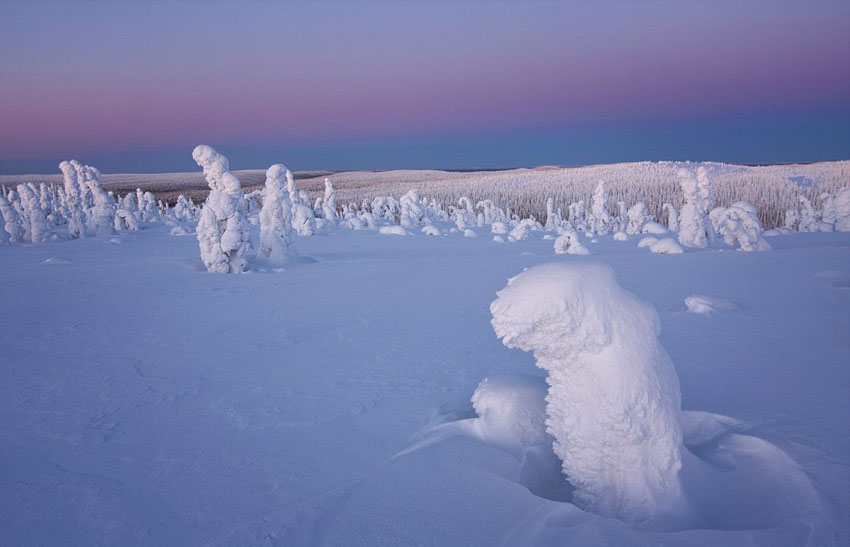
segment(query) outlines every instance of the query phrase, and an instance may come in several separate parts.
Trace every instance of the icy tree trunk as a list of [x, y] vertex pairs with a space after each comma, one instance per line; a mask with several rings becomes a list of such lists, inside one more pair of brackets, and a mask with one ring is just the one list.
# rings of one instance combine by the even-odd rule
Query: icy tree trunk
[[659, 319], [653, 308], [619, 286], [611, 268], [596, 264], [563, 263], [536, 266], [512, 278], [490, 306], [494, 330], [506, 346], [533, 352], [537, 366], [548, 372], [547, 429], [555, 439], [553, 448], [562, 461], [563, 472], [575, 488], [574, 501], [592, 511], [632, 523], [665, 522], [669, 519], [687, 518], [689, 512], [680, 479], [682, 439], [680, 424], [680, 388], [674, 366], [658, 339]]

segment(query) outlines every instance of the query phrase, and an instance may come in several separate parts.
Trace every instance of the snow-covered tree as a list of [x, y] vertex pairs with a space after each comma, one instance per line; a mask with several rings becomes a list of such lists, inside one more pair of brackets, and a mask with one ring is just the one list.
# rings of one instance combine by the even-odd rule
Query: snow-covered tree
[[334, 188], [329, 178], [325, 178], [324, 182], [325, 184], [324, 197], [322, 203], [322, 217], [328, 222], [332, 224], [336, 222], [337, 218], [336, 193]]
[[845, 232], [850, 231], [850, 187], [843, 187], [838, 193], [834, 201], [835, 215], [835, 230]]
[[597, 234], [604, 234], [608, 233], [611, 221], [607, 208], [608, 195], [603, 181], [599, 181], [594, 191], [591, 206], [591, 213], [589, 218], [590, 230]]
[[100, 172], [96, 168], [89, 166], [85, 166], [83, 170], [85, 184], [92, 198], [92, 206], [87, 210], [87, 214], [89, 229], [99, 235], [109, 235], [114, 233], [115, 227], [115, 203], [113, 197], [102, 188], [100, 180], [101, 176]]
[[763, 229], [754, 206], [747, 202], [737, 202], [727, 208], [717, 207], [711, 213], [711, 219], [718, 234], [722, 236], [726, 245], [733, 245], [738, 244], [743, 251], [759, 251], [772, 249], [763, 236]]
[[416, 189], [412, 189], [399, 199], [400, 209], [400, 225], [405, 228], [411, 228], [419, 226], [426, 218], [426, 208], [424, 203], [422, 202]]
[[677, 211], [673, 205], [669, 203], [664, 203], [662, 209], [663, 211], [667, 213], [667, 227], [669, 231], [674, 232], [678, 232], [679, 228]]
[[560, 215], [555, 209], [553, 198], [549, 197], [546, 202], [546, 220], [545, 229], [548, 231], [556, 231], [561, 226], [562, 222]]
[[707, 176], [703, 176], [701, 180], [689, 169], [682, 168], [678, 171], [677, 175], [684, 197], [685, 202], [681, 210], [679, 221], [679, 231], [678, 240], [682, 246], [689, 247], [704, 248], [708, 246], [713, 238], [713, 229], [708, 217], [707, 200], [711, 195], [711, 191]]
[[274, 164], [267, 170], [265, 185], [262, 195], [262, 208], [259, 215], [260, 229], [260, 241], [258, 255], [274, 263], [283, 264], [289, 261], [296, 255], [295, 248], [295, 234], [292, 227], [292, 205], [285, 185], [286, 167], [281, 164]]
[[8, 243], [15, 244], [24, 241], [25, 231], [20, 218], [16, 210], [10, 203], [6, 196], [0, 194], [0, 211], [4, 224], [3, 230], [7, 235]]
[[81, 181], [78, 176], [78, 171], [75, 166], [80, 164], [75, 160], [60, 162], [59, 167], [63, 174], [65, 201], [66, 210], [63, 214], [68, 221], [68, 237], [72, 239], [82, 238], [86, 235], [87, 218], [81, 202]]
[[218, 273], [238, 273], [244, 270], [247, 262], [246, 256], [250, 248], [250, 234], [248, 222], [241, 207], [242, 191], [239, 179], [229, 171], [229, 164], [227, 158], [215, 151], [211, 146], [199, 145], [193, 150], [193, 158], [203, 169], [205, 178], [211, 190], [203, 207], [197, 229], [201, 258], [208, 271]]
[[831, 226], [831, 229], [827, 229], [826, 231], [830, 231], [834, 230], [836, 219], [835, 201], [830, 193], [824, 193], [820, 195], [821, 203], [821, 212], [820, 217], [822, 223]]
[[639, 202], [628, 209], [627, 216], [628, 222], [625, 230], [627, 234], [633, 235], [642, 233], [644, 225], [652, 220], [648, 213], [647, 206], [643, 202]]
[[21, 205], [25, 213], [24, 238], [28, 241], [35, 244], [49, 241], [51, 234], [47, 220], [47, 216], [45, 212], [41, 207], [39, 196], [35, 187], [32, 183], [18, 185], [17, 190], [21, 200]]
[[611, 268], [600, 264], [562, 263], [535, 266], [512, 278], [490, 306], [494, 331], [506, 346], [533, 352], [537, 366], [547, 371], [546, 429], [554, 438], [553, 449], [562, 461], [563, 472], [575, 489], [573, 499], [578, 505], [607, 517], [617, 517], [629, 523], [687, 521], [691, 515], [679, 474], [682, 464], [682, 435], [680, 421], [680, 389], [675, 367], [659, 341], [660, 322], [654, 308], [620, 287]]
[[804, 232], [813, 232], [818, 231], [818, 222], [815, 210], [810, 200], [805, 196], [801, 195], [799, 198], [800, 206], [799, 231]]

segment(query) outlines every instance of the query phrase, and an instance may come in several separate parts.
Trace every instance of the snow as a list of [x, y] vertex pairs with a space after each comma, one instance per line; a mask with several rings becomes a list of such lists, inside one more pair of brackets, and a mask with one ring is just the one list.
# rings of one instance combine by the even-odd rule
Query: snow
[[726, 298], [694, 294], [689, 296], [684, 300], [687, 310], [692, 313], [699, 314], [713, 314], [720, 311], [731, 311], [737, 308], [731, 301]]
[[[776, 234], [768, 252], [748, 253], [709, 248], [667, 257], [599, 236], [593, 256], [555, 255], [550, 241], [537, 237], [497, 246], [487, 237], [428, 237], [418, 232], [402, 239], [340, 228], [297, 239], [299, 254], [310, 259], [278, 272], [220, 276], [206, 274], [194, 237], [170, 237], [171, 227], [159, 222], [113, 236], [120, 246], [98, 237], [0, 247], [0, 515], [0, 545], [756, 545], [847, 545], [850, 540], [850, 369], [847, 365], [850, 321], [850, 232]], [[682, 485], [695, 516], [693, 522], [674, 526], [647, 526], [606, 517], [578, 506], [542, 422], [547, 384], [532, 355], [505, 348], [493, 333], [487, 308], [508, 279], [552, 261], [566, 266], [601, 262], [614, 270], [620, 286], [656, 310], [660, 344], [675, 365], [681, 389]], [[740, 311], [719, 311], [712, 317], [689, 313], [682, 304], [690, 295], [713, 295], [733, 302]]]
[[563, 463], [563, 473], [575, 489], [573, 497], [575, 504], [606, 517], [616, 517], [635, 525], [669, 526], [671, 521], [691, 523], [690, 507], [683, 494], [680, 477], [682, 441], [679, 415], [681, 410], [679, 381], [670, 358], [658, 341], [659, 321], [654, 309], [620, 287], [611, 268], [600, 264], [559, 263], [536, 266], [512, 278], [490, 306], [493, 327], [505, 346], [533, 352], [537, 366], [548, 372], [547, 431], [555, 438], [554, 450]]
[[653, 253], [660, 254], [680, 254], [684, 252], [682, 248], [675, 239], [667, 237], [656, 241], [649, 246], [649, 250]]

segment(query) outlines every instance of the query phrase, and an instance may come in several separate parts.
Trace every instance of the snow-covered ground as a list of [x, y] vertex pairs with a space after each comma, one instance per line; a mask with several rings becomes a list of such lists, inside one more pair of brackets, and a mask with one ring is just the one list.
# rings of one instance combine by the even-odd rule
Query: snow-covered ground
[[[149, 224], [141, 231], [55, 243], [0, 247], [0, 545], [848, 545], [850, 530], [850, 233], [797, 233], [769, 238], [773, 251], [752, 253], [714, 249], [659, 255], [608, 235], [582, 239], [590, 255], [557, 254], [539, 231], [519, 243], [494, 243], [491, 234], [398, 237], [373, 231], [331, 230], [296, 242], [302, 260], [277, 272], [219, 276], [203, 271], [195, 236], [172, 236], [164, 224]], [[655, 307], [660, 317], [660, 342], [673, 361], [682, 388], [683, 490], [697, 514], [689, 523], [670, 526], [631, 525], [578, 508], [543, 427], [546, 383], [531, 354], [503, 346], [491, 325], [490, 305], [509, 278], [536, 264], [553, 263], [607, 263], [625, 289]]]

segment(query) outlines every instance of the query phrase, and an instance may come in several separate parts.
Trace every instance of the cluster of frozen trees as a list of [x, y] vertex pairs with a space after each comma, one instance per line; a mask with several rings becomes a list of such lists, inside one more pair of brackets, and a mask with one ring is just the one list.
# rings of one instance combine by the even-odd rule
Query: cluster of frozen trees
[[567, 212], [572, 204], [583, 202], [589, 206], [593, 201], [598, 181], [606, 181], [606, 210], [617, 215], [619, 203], [632, 204], [642, 202], [646, 205], [648, 214], [657, 219], [666, 218], [665, 203], [680, 209], [685, 201], [677, 175], [679, 168], [694, 170], [701, 166], [705, 168], [713, 183], [715, 204], [726, 206], [742, 201], [752, 203], [758, 211], [760, 223], [768, 229], [784, 226], [786, 209], [797, 206], [800, 196], [805, 196], [818, 208], [822, 207], [820, 194], [829, 193], [835, 196], [850, 178], [850, 162], [835, 162], [807, 165], [783, 166], [743, 166], [714, 163], [665, 162], [642, 162], [570, 168], [522, 169], [492, 172], [460, 173], [433, 171], [351, 172], [334, 175], [333, 181], [338, 184], [338, 201], [345, 203], [371, 201], [378, 196], [401, 196], [415, 187], [445, 207], [457, 203], [464, 196], [476, 203], [487, 200], [505, 210], [509, 209], [522, 217], [547, 218], [547, 202], [552, 199], [554, 208]]
[[162, 221], [176, 226], [182, 223], [190, 224], [194, 222], [198, 208], [181, 195], [174, 208], [155, 199], [152, 193], [139, 190], [120, 196], [105, 190], [102, 185], [100, 172], [97, 168], [83, 164], [76, 160], [62, 161], [59, 166], [63, 177], [63, 185], [26, 183], [0, 191], [0, 244], [29, 243], [33, 244], [103, 235], [111, 235], [123, 231], [137, 231], [142, 224]]

